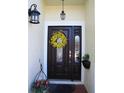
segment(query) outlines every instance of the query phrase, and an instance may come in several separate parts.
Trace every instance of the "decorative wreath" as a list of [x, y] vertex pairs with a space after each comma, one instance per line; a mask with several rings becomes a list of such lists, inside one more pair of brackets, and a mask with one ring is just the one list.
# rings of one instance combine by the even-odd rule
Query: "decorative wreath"
[[57, 32], [53, 33], [53, 34], [50, 40], [51, 45], [55, 48], [60, 48], [64, 47], [67, 43], [67, 39], [65, 35], [61, 32]]

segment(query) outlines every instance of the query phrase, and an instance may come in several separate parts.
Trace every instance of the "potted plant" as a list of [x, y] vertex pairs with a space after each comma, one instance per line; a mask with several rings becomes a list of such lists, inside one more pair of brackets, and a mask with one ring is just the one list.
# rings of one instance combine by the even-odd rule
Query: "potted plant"
[[90, 67], [91, 62], [89, 60], [90, 57], [89, 54], [85, 54], [83, 57], [83, 58], [82, 62], [84, 67], [87, 69], [91, 68]]

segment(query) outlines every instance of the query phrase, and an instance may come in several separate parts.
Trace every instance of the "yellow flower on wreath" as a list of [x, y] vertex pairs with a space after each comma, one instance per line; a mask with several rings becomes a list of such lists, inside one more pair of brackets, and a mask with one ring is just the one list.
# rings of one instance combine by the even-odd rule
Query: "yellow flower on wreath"
[[61, 32], [55, 32], [52, 36], [50, 40], [51, 45], [56, 48], [60, 48], [64, 47], [67, 43], [67, 39], [65, 35]]

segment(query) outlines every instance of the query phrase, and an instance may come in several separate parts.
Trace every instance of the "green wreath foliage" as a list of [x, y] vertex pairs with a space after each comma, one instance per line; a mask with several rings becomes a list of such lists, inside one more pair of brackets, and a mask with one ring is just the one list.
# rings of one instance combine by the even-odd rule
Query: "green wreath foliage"
[[[67, 43], [67, 39], [65, 35], [61, 32], [55, 32], [52, 36], [50, 40], [51, 45], [55, 48], [63, 48]], [[59, 42], [58, 43], [58, 41], [59, 41]]]

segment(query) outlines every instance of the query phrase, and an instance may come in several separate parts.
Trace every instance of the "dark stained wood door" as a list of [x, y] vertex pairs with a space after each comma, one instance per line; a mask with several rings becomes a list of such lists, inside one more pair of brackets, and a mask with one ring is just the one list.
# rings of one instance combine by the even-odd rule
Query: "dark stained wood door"
[[[48, 62], [47, 69], [47, 73], [48, 79], [60, 79], [77, 80], [81, 80], [81, 26], [49, 26], [48, 29], [48, 56], [47, 58]], [[56, 46], [59, 45], [61, 42], [61, 46]], [[53, 42], [54, 40], [54, 44]]]

